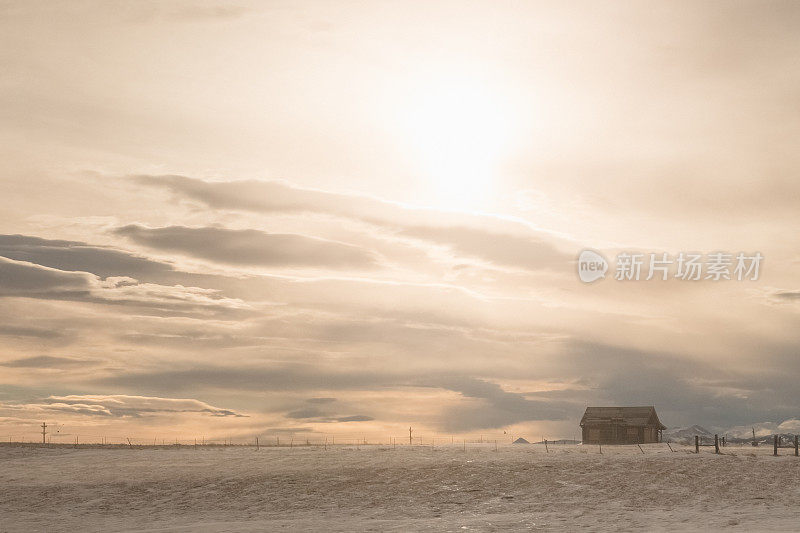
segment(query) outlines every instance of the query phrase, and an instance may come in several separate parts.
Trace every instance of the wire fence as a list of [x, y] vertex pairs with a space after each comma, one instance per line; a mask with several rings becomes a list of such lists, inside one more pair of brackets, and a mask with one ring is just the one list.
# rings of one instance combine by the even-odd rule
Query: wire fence
[[[414, 429], [411, 434], [381, 437], [350, 434], [267, 434], [227, 437], [210, 437], [203, 435], [189, 437], [176, 435], [144, 437], [124, 435], [80, 433], [59, 430], [50, 432], [45, 429], [44, 433], [27, 431], [4, 435], [0, 435], [0, 444], [27, 444], [137, 446], [248, 446], [271, 447], [330, 446], [433, 446], [498, 445], [510, 444], [519, 439], [519, 435], [489, 433], [476, 435], [447, 435], [418, 433]], [[580, 440], [563, 438], [557, 439], [542, 437], [537, 441], [522, 438], [522, 442], [529, 444], [545, 444], [555, 446], [566, 444], [580, 444]]]
[[643, 454], [661, 452], [707, 453], [700, 448], [711, 448], [710, 453], [725, 455], [779, 455], [791, 455], [800, 456], [797, 435], [775, 435], [768, 444], [763, 436], [760, 449], [746, 441], [728, 442], [725, 438], [702, 436], [658, 443], [628, 445], [594, 444], [585, 444], [574, 438], [552, 438], [542, 437], [538, 440], [528, 440], [508, 433], [465, 436], [411, 433], [401, 436], [386, 435], [383, 439], [349, 434], [312, 434], [308, 435], [272, 434], [211, 438], [204, 436], [187, 438], [175, 436], [133, 437], [129, 436], [63, 432], [59, 430], [49, 434], [45, 428], [44, 432], [34, 433], [28, 431], [0, 436], [0, 446], [92, 447], [170, 448], [187, 447], [202, 448], [236, 447], [271, 448], [344, 448], [381, 447], [394, 449], [401, 448], [451, 448], [464, 450], [494, 450], [519, 445], [529, 445], [528, 450], [546, 453], [574, 452], [585, 453]]

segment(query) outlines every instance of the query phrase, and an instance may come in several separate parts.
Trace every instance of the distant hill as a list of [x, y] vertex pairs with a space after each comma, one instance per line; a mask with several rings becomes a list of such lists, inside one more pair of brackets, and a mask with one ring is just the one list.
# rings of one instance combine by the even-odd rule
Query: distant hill
[[[794, 434], [783, 433], [779, 433], [779, 446], [784, 447], [793, 447], [794, 438]], [[762, 446], [773, 446], [774, 442], [774, 435], [758, 435], [757, 433], [756, 442]], [[750, 437], [741, 438], [733, 437], [727, 437], [727, 442], [733, 444], [737, 444], [752, 443], [754, 438]]]
[[[755, 428], [756, 442], [760, 445], [773, 445], [774, 435], [779, 435], [781, 446], [790, 446], [794, 439], [794, 434], [777, 430], [777, 424], [764, 423], [746, 427], [742, 426], [733, 427], [727, 430], [719, 429], [717, 434], [721, 437], [725, 437], [727, 443], [736, 444], [753, 443], [752, 432]], [[663, 432], [663, 440], [686, 444], [694, 444], [694, 436], [699, 436], [702, 443], [706, 444], [710, 441], [713, 441], [714, 433], [700, 425], [694, 425], [687, 427], [671, 428]]]
[[686, 443], [691, 443], [696, 435], [702, 438], [707, 437], [713, 438], [714, 433], [703, 427], [698, 425], [691, 425], [693, 426], [685, 427], [670, 428], [663, 431], [663, 440], [668, 441]]

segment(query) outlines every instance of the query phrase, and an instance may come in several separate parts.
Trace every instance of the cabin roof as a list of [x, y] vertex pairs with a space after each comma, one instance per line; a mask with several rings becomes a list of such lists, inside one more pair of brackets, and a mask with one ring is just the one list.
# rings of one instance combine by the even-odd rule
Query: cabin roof
[[616, 422], [626, 425], [637, 426], [655, 426], [661, 429], [666, 429], [657, 416], [654, 406], [637, 406], [633, 407], [587, 407], [579, 425], [592, 424], [598, 424]]

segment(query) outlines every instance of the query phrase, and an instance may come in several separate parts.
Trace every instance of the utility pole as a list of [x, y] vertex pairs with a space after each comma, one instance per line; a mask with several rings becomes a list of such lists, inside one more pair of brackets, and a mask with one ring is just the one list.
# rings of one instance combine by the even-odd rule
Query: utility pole
[[43, 422], [41, 426], [42, 428], [42, 443], [45, 444], [46, 444], [46, 430], [47, 426], [46, 422]]
[[411, 447], [412, 443], [412, 427], [409, 427], [409, 444]]

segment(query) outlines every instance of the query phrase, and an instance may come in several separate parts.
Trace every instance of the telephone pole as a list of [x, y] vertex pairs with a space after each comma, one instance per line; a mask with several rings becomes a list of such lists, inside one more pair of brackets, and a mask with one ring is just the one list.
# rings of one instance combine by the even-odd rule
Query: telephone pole
[[41, 426], [42, 428], [42, 443], [45, 444], [46, 444], [46, 430], [47, 426], [46, 422], [43, 422]]

